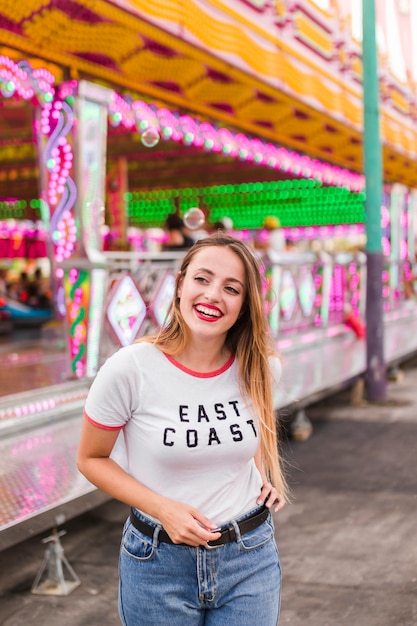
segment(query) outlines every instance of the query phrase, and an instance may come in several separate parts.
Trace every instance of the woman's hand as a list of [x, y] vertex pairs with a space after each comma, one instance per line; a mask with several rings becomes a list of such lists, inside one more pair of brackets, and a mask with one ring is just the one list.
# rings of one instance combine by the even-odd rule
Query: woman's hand
[[284, 498], [280, 495], [275, 487], [269, 482], [265, 482], [262, 486], [260, 495], [257, 500], [257, 504], [261, 504], [265, 503], [265, 506], [268, 508], [274, 507], [274, 512], [277, 512], [283, 508], [285, 504]]
[[163, 527], [171, 539], [175, 544], [182, 543], [193, 546], [203, 545], [212, 540], [220, 538], [220, 532], [211, 532], [217, 527], [209, 519], [196, 509], [187, 505], [169, 500], [163, 505], [163, 510], [159, 512], [158, 517]]

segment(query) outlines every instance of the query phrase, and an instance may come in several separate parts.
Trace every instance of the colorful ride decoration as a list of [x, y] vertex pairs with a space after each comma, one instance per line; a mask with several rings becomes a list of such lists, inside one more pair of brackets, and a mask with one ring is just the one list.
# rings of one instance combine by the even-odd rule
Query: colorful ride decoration
[[55, 259], [58, 264], [71, 256], [76, 248], [77, 235], [74, 216], [72, 211], [77, 197], [77, 192], [73, 170], [74, 152], [72, 135], [75, 117], [73, 106], [75, 99], [71, 96], [64, 98], [59, 96], [54, 102], [45, 107], [41, 113], [40, 126], [40, 136], [42, 140], [42, 149], [41, 156], [44, 188], [42, 192], [50, 210], [49, 230], [55, 253]]
[[314, 179], [300, 178], [299, 179], [207, 186], [199, 188], [164, 189], [141, 191], [130, 191], [127, 196], [127, 202], [130, 223], [146, 227], [163, 226], [167, 213], [175, 211], [175, 203], [178, 202], [182, 215], [191, 207], [200, 205], [208, 208], [211, 222], [219, 221], [225, 216], [230, 217], [236, 230], [261, 228], [266, 217], [272, 215], [277, 217], [282, 227], [289, 231], [292, 239], [297, 239], [298, 227], [312, 227], [308, 234], [308, 238], [320, 238], [322, 226], [357, 225], [357, 229], [346, 228], [345, 231], [355, 230], [364, 231], [365, 216], [364, 205], [364, 193], [351, 191], [346, 187], [326, 186]]
[[0, 259], [5, 260], [9, 260], [18, 258], [25, 259], [36, 259], [43, 258], [48, 256], [48, 235], [42, 223], [34, 223], [26, 220], [20, 221], [13, 219], [8, 219], [4, 221], [0, 220]]
[[[55, 244], [56, 277], [58, 282], [63, 277], [64, 298], [60, 297], [58, 284], [57, 300], [61, 307], [62, 314], [66, 314], [71, 370], [79, 378], [94, 375], [99, 365], [99, 350], [100, 336], [103, 319], [103, 303], [107, 274], [105, 268], [106, 262], [102, 252], [103, 244], [100, 230], [104, 221], [105, 169], [107, 126], [107, 109], [110, 90], [83, 81], [63, 84], [48, 117], [44, 117], [44, 133], [47, 137], [43, 152], [43, 162], [46, 167], [48, 200], [53, 208], [50, 225], [51, 236]], [[76, 158], [72, 157], [75, 144], [77, 148]]]
[[330, 290], [329, 313], [329, 321], [332, 323], [340, 323], [344, 318], [348, 310], [353, 312], [354, 315], [359, 315], [364, 313], [365, 309], [365, 281], [364, 277], [365, 261], [365, 255], [359, 252], [353, 255], [341, 253], [335, 256]]
[[54, 90], [55, 77], [47, 70], [42, 68], [34, 69], [28, 61], [23, 60], [16, 63], [10, 58], [4, 55], [0, 55], [0, 93], [5, 98], [11, 98], [16, 97], [30, 102], [36, 106], [43, 106], [52, 102], [54, 95]]
[[78, 378], [94, 376], [99, 365], [100, 342], [103, 312], [103, 305], [106, 281], [106, 272], [102, 269], [92, 269], [87, 266], [85, 269], [73, 267], [66, 268], [64, 273], [63, 284], [65, 296], [70, 365], [72, 375]]
[[[55, 247], [56, 262], [60, 263], [74, 255], [81, 257], [95, 257], [102, 249], [100, 234], [100, 227], [104, 221], [104, 181], [107, 127], [107, 102], [103, 104], [99, 99], [108, 97], [109, 90], [84, 82], [71, 81], [60, 85], [56, 100], [44, 108], [41, 115], [40, 132], [43, 141], [41, 158], [44, 174], [44, 195], [50, 209], [50, 234]], [[75, 143], [77, 144], [77, 154], [74, 159]]]
[[146, 305], [135, 283], [130, 275], [122, 275], [111, 288], [106, 314], [110, 324], [118, 340], [122, 346], [130, 345], [135, 339], [146, 316]]
[[264, 297], [265, 309], [273, 338], [283, 337], [296, 331], [298, 332], [309, 328], [326, 327], [329, 319], [331, 288], [332, 264], [329, 255], [317, 256], [313, 254], [305, 254], [301, 257], [293, 254], [287, 255], [283, 253], [279, 262], [271, 262], [267, 255], [263, 256], [263, 260], [265, 280], [265, 292]]
[[[33, 258], [46, 256], [47, 239], [44, 232], [44, 225], [31, 222], [24, 219], [27, 208], [27, 201], [14, 197], [12, 198], [0, 198], [0, 258], [9, 258], [22, 257]], [[2, 98], [9, 100], [23, 100], [28, 102], [35, 108], [44, 112], [50, 107], [55, 95], [55, 78], [52, 73], [43, 68], [34, 68], [26, 59], [16, 62], [8, 56], [0, 55], [0, 94]], [[48, 205], [40, 199], [32, 199], [31, 208], [39, 210], [43, 218], [48, 216]]]
[[121, 124], [127, 128], [140, 133], [149, 147], [153, 147], [150, 138], [175, 141], [184, 145], [196, 146], [207, 152], [219, 153], [238, 160], [247, 161], [293, 176], [307, 178], [329, 185], [346, 188], [355, 192], [363, 191], [364, 181], [363, 176], [347, 169], [313, 159], [306, 155], [296, 153], [281, 146], [213, 125], [207, 122], [202, 122], [187, 115], [176, 114], [164, 108], [148, 104], [142, 100], [131, 101], [115, 93], [109, 106], [109, 123], [115, 127]]
[[[0, 0], [0, 34], [2, 42], [15, 51], [24, 50], [26, 54], [42, 54], [49, 64], [59, 62], [65, 75], [96, 77], [96, 81], [168, 106], [220, 121], [225, 126], [233, 126], [266, 140], [358, 172], [362, 169], [363, 108], [362, 103], [362, 54], [360, 20], [356, 19], [361, 3], [343, 0], [232, 0], [223, 3], [218, 0], [127, 0], [115, 3], [107, 2], [24, 0], [17, 9], [15, 0]], [[384, 179], [388, 182], [401, 182], [410, 187], [417, 185], [414, 163], [417, 155], [417, 135], [415, 120], [417, 105], [415, 56], [416, 46], [411, 28], [416, 11], [413, 2], [377, 1], [379, 59], [381, 132], [384, 146]], [[393, 40], [395, 45], [394, 54], [390, 49]]]
[[[346, 189], [347, 197], [356, 197], [363, 185], [363, 177], [341, 168], [319, 163], [281, 148], [194, 120], [188, 116], [176, 116], [165, 109], [150, 106], [141, 101], [129, 101], [110, 91], [85, 82], [70, 81], [59, 86], [57, 99], [42, 111], [40, 130], [43, 136], [42, 156], [45, 173], [45, 194], [50, 210], [50, 234], [55, 246], [56, 274], [57, 283], [64, 278], [64, 297], [56, 297], [67, 317], [72, 373], [78, 377], [94, 375], [98, 362], [97, 341], [91, 341], [91, 318], [95, 318], [98, 329], [102, 325], [103, 301], [92, 297], [91, 290], [96, 288], [103, 294], [107, 278], [106, 265], [100, 228], [104, 225], [105, 161], [107, 125], [107, 113], [111, 125], [123, 124], [141, 134], [144, 147], [152, 148], [161, 140], [174, 140], [183, 144], [198, 145], [207, 151], [219, 152], [238, 159], [247, 160], [282, 171], [307, 175], [320, 186], [325, 182], [337, 184]], [[120, 343], [131, 342], [140, 330], [146, 312], [141, 294], [132, 287], [126, 292], [126, 279], [120, 282], [118, 295], [113, 298], [107, 308], [107, 317]], [[167, 307], [165, 296], [157, 306], [157, 311]], [[92, 276], [97, 272], [101, 283], [96, 287]], [[161, 323], [161, 316], [155, 312], [154, 317]], [[131, 311], [125, 320], [126, 306]], [[95, 358], [89, 353], [96, 348]], [[137, 314], [132, 314], [132, 305]]]
[[[200, 199], [219, 217], [224, 217], [226, 204], [230, 206], [234, 223], [249, 208], [253, 209], [247, 219], [254, 219], [253, 227], [259, 226], [269, 201], [275, 205], [278, 218], [292, 234], [310, 238], [333, 233], [332, 229], [363, 228], [363, 177], [358, 173], [296, 153], [266, 141], [169, 111], [165, 108], [118, 95], [113, 91], [82, 81], [69, 81], [61, 84], [55, 94], [47, 75], [30, 73], [27, 65], [3, 61], [3, 97], [22, 97], [35, 100], [40, 110], [36, 125], [43, 182], [41, 200], [54, 250], [54, 272], [60, 291], [56, 296], [62, 315], [67, 315], [72, 373], [77, 377], [93, 376], [99, 364], [101, 330], [103, 322], [108, 281], [108, 262], [102, 250], [101, 228], [104, 223], [105, 167], [107, 120], [115, 127], [122, 125], [140, 135], [144, 146], [150, 150], [162, 141], [173, 141], [276, 171], [279, 176], [297, 177], [295, 181], [271, 181], [203, 188], [171, 189], [155, 192], [128, 191], [132, 212], [137, 211], [134, 203], [153, 202], [156, 214], [160, 200], [168, 210], [174, 198], [179, 198], [183, 213]], [[273, 328], [283, 330], [286, 324], [322, 323], [327, 310], [340, 314], [344, 308], [340, 293], [344, 286], [354, 293], [360, 292], [362, 284], [356, 268], [352, 264], [335, 277], [332, 289], [320, 294], [322, 272], [319, 267], [294, 273], [283, 269], [279, 278], [281, 289], [279, 299], [280, 321]], [[416, 204], [412, 192], [393, 189], [389, 193], [390, 261], [397, 257], [402, 266], [390, 271], [388, 279], [391, 292], [399, 275], [410, 275], [411, 265], [406, 263], [414, 233], [413, 222]], [[147, 307], [146, 318], [153, 317], [139, 282], [138, 293]], [[159, 308], [164, 311], [167, 305], [166, 293], [170, 291], [169, 281]], [[114, 316], [120, 329], [123, 325], [119, 299], [119, 308]], [[162, 315], [154, 315], [153, 322], [162, 323]], [[347, 207], [342, 216], [338, 208], [342, 203]], [[328, 211], [327, 216], [319, 216], [324, 206]], [[353, 304], [359, 309], [359, 294]], [[277, 273], [272, 279], [273, 285], [278, 283]], [[318, 199], [322, 202], [315, 209], [314, 202]], [[137, 333], [144, 327], [139, 323]], [[305, 229], [300, 229], [303, 218]]]
[[86, 350], [88, 327], [88, 317], [91, 282], [91, 278], [89, 272], [82, 270], [70, 269], [65, 273], [64, 284], [67, 322], [70, 338], [70, 347], [71, 368], [75, 376], [79, 376], [84, 375], [86, 368], [87, 350]]

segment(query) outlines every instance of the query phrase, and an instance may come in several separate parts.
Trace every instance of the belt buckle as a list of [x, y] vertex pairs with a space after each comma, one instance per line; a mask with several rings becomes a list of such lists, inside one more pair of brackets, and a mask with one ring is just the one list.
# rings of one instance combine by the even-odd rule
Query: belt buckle
[[224, 545], [224, 543], [219, 543], [215, 545], [209, 545], [210, 541], [220, 541], [218, 540], [222, 539], [223, 533], [227, 530], [229, 529], [225, 528], [222, 528], [224, 529], [220, 530], [221, 536], [219, 539], [215, 540], [209, 540], [205, 545], [205, 547], [209, 550], [211, 550], [219, 547], [222, 545]]
[[230, 537], [232, 531], [233, 533], [234, 529], [234, 528], [232, 524], [231, 524], [221, 530], [221, 536], [220, 538], [216, 540], [211, 540], [214, 541], [218, 541], [223, 538], [223, 537], [227, 532], [229, 535], [229, 539], [215, 545], [210, 546], [208, 541], [206, 545], [206, 546], [209, 550], [217, 548], [233, 540]]

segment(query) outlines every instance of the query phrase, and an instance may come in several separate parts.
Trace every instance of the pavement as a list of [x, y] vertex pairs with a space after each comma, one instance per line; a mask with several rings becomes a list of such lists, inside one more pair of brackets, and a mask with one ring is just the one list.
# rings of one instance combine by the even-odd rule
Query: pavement
[[62, 324], [58, 322], [49, 322], [43, 326], [42, 330], [38, 328], [21, 329], [14, 335], [0, 335], [0, 397], [29, 391], [63, 383], [68, 380], [68, 369], [67, 356], [64, 348], [64, 344]]
[[[351, 402], [351, 394], [347, 390], [309, 407], [307, 413], [313, 425], [313, 435], [306, 441], [285, 440], [282, 446], [294, 500], [275, 516], [277, 542], [281, 556], [283, 575], [282, 607], [279, 625], [306, 626], [417, 626], [417, 358], [402, 365], [403, 379], [388, 382], [386, 403]], [[67, 596], [31, 594], [31, 587], [42, 564], [46, 546], [41, 540], [48, 534], [43, 533], [0, 553], [0, 625], [8, 626], [116, 626], [120, 623], [117, 612], [117, 581], [118, 551], [122, 525], [127, 514], [126, 506], [112, 500], [97, 508], [64, 524], [65, 534], [61, 538], [64, 555], [80, 580], [80, 585]], [[72, 579], [64, 566], [67, 581]]]

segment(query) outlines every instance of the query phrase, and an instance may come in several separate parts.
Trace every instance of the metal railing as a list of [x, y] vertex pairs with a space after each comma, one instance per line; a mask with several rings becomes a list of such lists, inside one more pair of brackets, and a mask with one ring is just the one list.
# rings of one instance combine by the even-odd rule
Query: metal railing
[[[262, 256], [265, 278], [265, 310], [274, 339], [287, 335], [343, 323], [347, 312], [351, 310], [364, 320], [366, 303], [366, 255], [362, 252], [351, 252], [330, 254], [322, 252], [318, 254], [308, 253], [284, 252], [271, 259], [268, 255]], [[157, 310], [155, 303], [161, 288], [170, 276], [175, 276], [184, 253], [165, 252], [161, 253], [107, 253], [109, 284], [104, 310], [108, 309], [112, 296], [112, 285], [124, 275], [131, 276], [146, 305], [146, 314], [137, 336], [156, 330], [162, 321], [161, 311]], [[383, 291], [384, 310], [389, 311], [402, 305], [411, 295], [417, 291], [417, 280], [413, 285], [411, 279], [413, 266], [410, 261], [388, 261], [384, 270], [382, 287]], [[104, 325], [104, 335], [110, 335], [110, 352], [117, 345], [107, 318]], [[166, 284], [165, 303], [171, 294]], [[158, 306], [164, 309], [159, 301]]]

